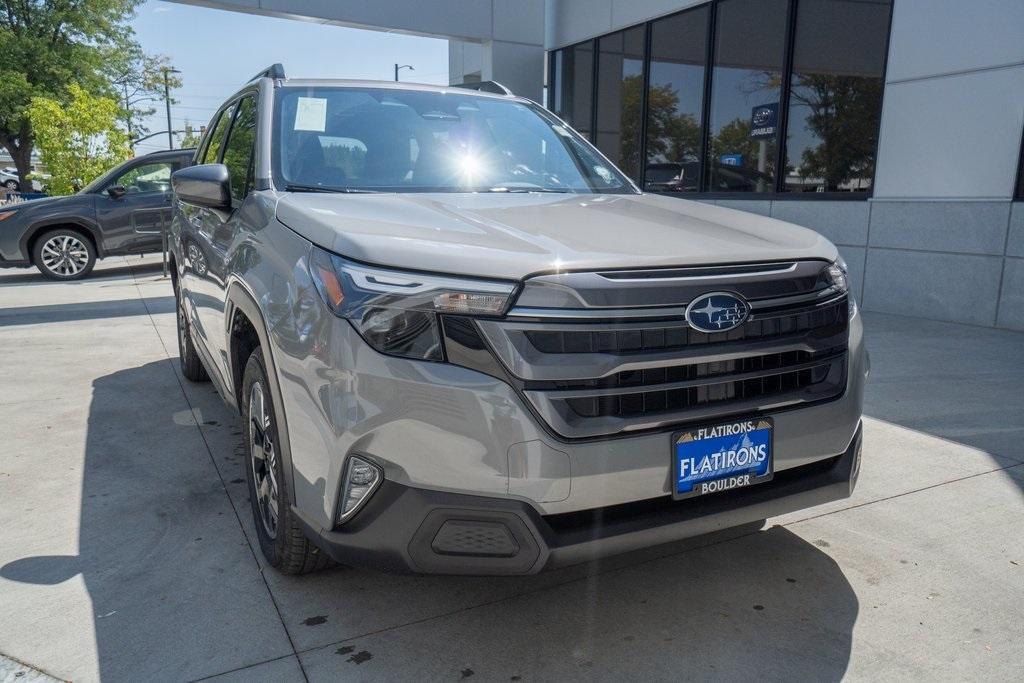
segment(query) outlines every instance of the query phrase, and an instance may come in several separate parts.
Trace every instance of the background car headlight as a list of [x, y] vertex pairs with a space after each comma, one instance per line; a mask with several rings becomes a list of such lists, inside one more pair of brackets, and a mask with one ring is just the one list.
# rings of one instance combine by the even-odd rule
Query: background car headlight
[[462, 315], [501, 316], [506, 310], [516, 286], [512, 283], [412, 273], [368, 266], [352, 262], [314, 246], [310, 258], [311, 275], [323, 299], [336, 315], [348, 319], [370, 345], [380, 352], [404, 357], [429, 360], [444, 360], [438, 314], [449, 313]]

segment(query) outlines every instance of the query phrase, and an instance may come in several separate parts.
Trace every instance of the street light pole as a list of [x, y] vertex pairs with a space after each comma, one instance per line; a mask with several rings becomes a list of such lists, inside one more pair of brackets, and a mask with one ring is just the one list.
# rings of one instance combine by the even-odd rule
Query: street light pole
[[165, 96], [165, 101], [167, 124], [167, 129], [169, 149], [174, 149], [172, 130], [169, 89], [169, 73], [181, 73], [179, 69], [165, 67], [162, 69], [163, 73]]
[[409, 69], [410, 71], [414, 71], [414, 67], [411, 65], [400, 65], [396, 62], [394, 65], [394, 81], [397, 82], [399, 81], [399, 71], [402, 69]]

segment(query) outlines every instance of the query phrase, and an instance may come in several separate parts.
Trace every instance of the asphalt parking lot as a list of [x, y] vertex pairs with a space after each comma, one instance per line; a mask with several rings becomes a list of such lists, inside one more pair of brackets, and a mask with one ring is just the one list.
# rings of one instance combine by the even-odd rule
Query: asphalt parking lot
[[263, 566], [253, 533], [239, 452], [239, 426], [209, 385], [191, 385], [178, 375], [173, 296], [156, 259], [105, 261], [87, 282], [48, 283], [33, 271], [0, 271], [0, 654], [0, 680], [251, 680], [624, 680], [733, 679], [794, 680], [1024, 680], [1024, 334], [873, 314], [865, 315], [873, 368], [867, 395], [863, 472], [853, 499], [770, 520], [764, 530], [742, 529], [527, 578], [446, 578], [390, 575], [342, 568], [300, 578], [284, 577]]

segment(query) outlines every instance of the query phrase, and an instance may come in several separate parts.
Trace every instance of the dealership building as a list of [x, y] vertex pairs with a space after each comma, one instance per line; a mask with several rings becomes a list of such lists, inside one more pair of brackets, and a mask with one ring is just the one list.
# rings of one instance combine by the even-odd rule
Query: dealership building
[[494, 80], [549, 107], [587, 137], [646, 190], [780, 218], [819, 230], [840, 247], [863, 309], [1024, 331], [1024, 170], [1021, 165], [1024, 124], [1024, 0], [426, 0], [184, 0], [209, 7], [449, 39], [451, 82]]

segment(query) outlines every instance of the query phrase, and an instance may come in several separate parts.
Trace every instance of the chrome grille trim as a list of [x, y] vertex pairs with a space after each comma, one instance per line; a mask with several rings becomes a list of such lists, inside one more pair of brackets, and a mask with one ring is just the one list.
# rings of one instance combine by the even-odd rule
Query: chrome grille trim
[[[542, 319], [598, 320], [612, 318], [652, 318], [681, 317], [685, 315], [686, 305], [674, 307], [585, 308], [581, 309], [522, 307], [513, 307], [507, 314], [508, 318]], [[751, 309], [755, 311], [785, 306], [791, 306], [804, 303], [812, 305], [828, 305], [844, 298], [846, 294], [836, 293], [832, 288], [816, 292], [786, 297], [748, 301]]]

